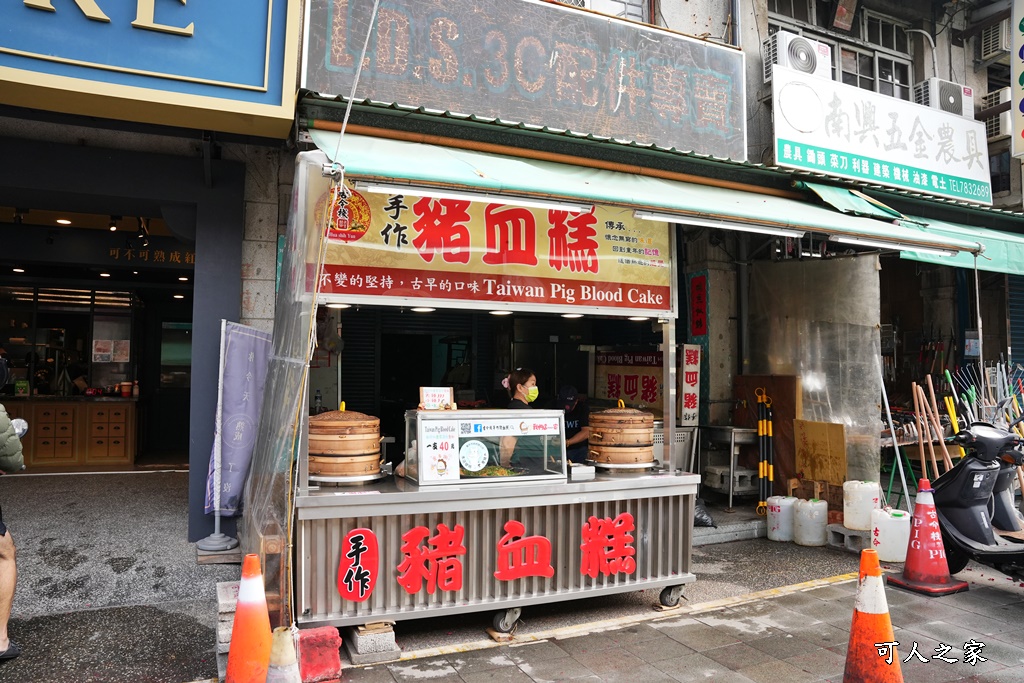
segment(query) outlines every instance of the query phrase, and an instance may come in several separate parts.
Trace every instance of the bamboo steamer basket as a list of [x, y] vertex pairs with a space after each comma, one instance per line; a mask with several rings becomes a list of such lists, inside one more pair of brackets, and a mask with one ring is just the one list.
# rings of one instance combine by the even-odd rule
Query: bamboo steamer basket
[[339, 410], [322, 413], [309, 418], [309, 474], [325, 476], [354, 476], [380, 473], [380, 449], [379, 418], [352, 411]]
[[641, 469], [653, 465], [654, 461], [653, 446], [653, 413], [625, 407], [620, 399], [619, 407], [591, 413], [589, 423], [590, 429], [588, 458], [594, 463], [620, 466], [635, 464]]

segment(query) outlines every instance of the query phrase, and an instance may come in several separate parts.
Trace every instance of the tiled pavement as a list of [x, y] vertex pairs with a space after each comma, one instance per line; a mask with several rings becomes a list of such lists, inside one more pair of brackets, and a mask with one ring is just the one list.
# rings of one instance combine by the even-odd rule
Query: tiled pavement
[[[412, 681], [524, 683], [577, 680], [639, 683], [711, 681], [718, 683], [808, 683], [814, 681], [842, 681], [857, 582], [851, 580], [725, 605], [692, 606], [677, 614], [655, 613], [652, 618], [615, 629], [493, 647], [344, 670], [345, 682], [387, 683]], [[1020, 637], [1024, 614], [1024, 585], [1006, 584], [1003, 574], [974, 575], [970, 592], [930, 599], [887, 586], [886, 593], [898, 645], [897, 653], [906, 683], [961, 681], [1004, 683], [1024, 681], [1024, 638]], [[985, 644], [975, 665], [965, 662], [964, 644], [972, 640]], [[922, 662], [913, 654], [914, 643], [919, 654], [928, 661]]]

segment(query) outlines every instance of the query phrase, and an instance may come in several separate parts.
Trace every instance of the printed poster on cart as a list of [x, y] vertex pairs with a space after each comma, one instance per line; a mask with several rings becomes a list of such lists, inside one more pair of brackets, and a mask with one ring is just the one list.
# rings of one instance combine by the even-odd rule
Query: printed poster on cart
[[586, 212], [530, 208], [493, 203], [392, 194], [363, 193], [350, 185], [348, 201], [333, 201], [328, 179], [312, 177], [306, 214], [319, 226], [326, 226], [329, 241], [320, 283], [320, 294], [384, 303], [388, 300], [409, 305], [410, 299], [459, 301], [475, 308], [506, 304], [524, 305], [536, 310], [551, 309], [674, 317], [669, 224], [635, 219], [631, 210], [597, 206]]

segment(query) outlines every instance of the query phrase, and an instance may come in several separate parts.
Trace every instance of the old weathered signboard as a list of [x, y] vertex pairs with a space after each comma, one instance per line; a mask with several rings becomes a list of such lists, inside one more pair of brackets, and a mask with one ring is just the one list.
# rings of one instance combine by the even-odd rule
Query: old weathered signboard
[[493, 118], [663, 146], [741, 160], [746, 158], [745, 124], [744, 53], [659, 29], [558, 5], [517, 0], [392, 0], [382, 3], [371, 25], [373, 0], [311, 0], [305, 43], [302, 87], [319, 93], [349, 96], [358, 60], [369, 33], [369, 43], [355, 98]]

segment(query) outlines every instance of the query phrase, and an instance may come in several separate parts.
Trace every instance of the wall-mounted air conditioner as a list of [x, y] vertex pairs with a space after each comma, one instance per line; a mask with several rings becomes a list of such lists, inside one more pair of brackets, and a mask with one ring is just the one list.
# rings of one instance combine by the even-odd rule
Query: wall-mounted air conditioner
[[[987, 140], [991, 141], [1011, 135], [1012, 125], [1011, 112], [1008, 110], [999, 114], [989, 117], [985, 121]], [[988, 109], [1007, 102], [1011, 102], [1011, 90], [1008, 86], [998, 90], [987, 93], [980, 98], [980, 110]]]
[[973, 89], [953, 82], [933, 77], [918, 83], [914, 87], [914, 101], [919, 104], [969, 118], [974, 117]]
[[832, 80], [832, 63], [831, 46], [790, 32], [779, 30], [763, 43], [762, 50], [765, 83], [771, 82], [773, 65], [779, 64], [800, 72]]
[[1010, 51], [1012, 43], [1009, 19], [1004, 19], [999, 22], [982, 28], [979, 38], [980, 59], [984, 61], [997, 58]]

